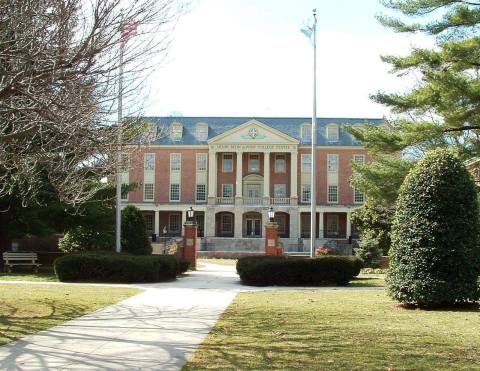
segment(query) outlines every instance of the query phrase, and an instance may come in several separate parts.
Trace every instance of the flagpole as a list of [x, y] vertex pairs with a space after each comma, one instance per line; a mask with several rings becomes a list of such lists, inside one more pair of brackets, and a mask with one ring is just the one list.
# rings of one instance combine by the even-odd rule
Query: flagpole
[[[115, 249], [117, 253], [121, 253], [121, 193], [122, 181], [121, 177], [122, 157], [122, 122], [123, 118], [122, 105], [123, 75], [123, 64], [124, 42], [122, 33], [122, 29], [120, 32], [121, 41], [120, 39], [119, 67], [118, 98], [118, 143], [116, 187], [116, 242]], [[123, 21], [122, 19], [121, 27], [123, 27]]]
[[[314, 258], [315, 254], [316, 223], [316, 151], [317, 129], [316, 106], [316, 26], [317, 24], [316, 9], [313, 9], [314, 24], [313, 29], [313, 104], [312, 127], [311, 133], [312, 137], [311, 142], [311, 187], [310, 191], [311, 201], [311, 207], [310, 214], [311, 218], [310, 223], [310, 257]], [[323, 226], [319, 226], [320, 231]]]

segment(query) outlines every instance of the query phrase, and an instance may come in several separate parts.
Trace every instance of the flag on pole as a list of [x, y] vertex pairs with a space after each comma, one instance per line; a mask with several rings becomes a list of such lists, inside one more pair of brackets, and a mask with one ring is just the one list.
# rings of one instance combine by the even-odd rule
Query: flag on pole
[[138, 23], [137, 21], [128, 21], [122, 25], [122, 41], [124, 44], [131, 38], [137, 35], [137, 31]]
[[314, 25], [309, 25], [307, 24], [302, 28], [300, 30], [309, 40], [313, 42], [313, 36], [315, 28], [315, 23], [312, 24]]

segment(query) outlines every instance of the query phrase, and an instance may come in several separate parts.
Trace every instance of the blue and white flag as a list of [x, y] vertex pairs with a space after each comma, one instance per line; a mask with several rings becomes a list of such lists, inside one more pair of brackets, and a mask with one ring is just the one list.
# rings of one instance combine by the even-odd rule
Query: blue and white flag
[[315, 25], [311, 26], [306, 25], [301, 29], [300, 30], [305, 36], [311, 40], [312, 40], [313, 34], [315, 27]]

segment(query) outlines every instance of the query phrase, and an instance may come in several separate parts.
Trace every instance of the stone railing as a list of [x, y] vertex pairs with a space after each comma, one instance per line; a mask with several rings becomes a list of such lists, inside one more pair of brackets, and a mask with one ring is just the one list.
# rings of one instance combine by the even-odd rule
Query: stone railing
[[274, 205], [290, 205], [290, 198], [286, 197], [274, 197], [276, 198], [271, 198], [271, 204]]
[[244, 197], [243, 200], [243, 204], [246, 205], [263, 205], [264, 203], [264, 201], [262, 197], [253, 197], [255, 198]]
[[234, 205], [235, 201], [234, 197], [217, 197], [216, 200], [216, 204], [219, 205]]

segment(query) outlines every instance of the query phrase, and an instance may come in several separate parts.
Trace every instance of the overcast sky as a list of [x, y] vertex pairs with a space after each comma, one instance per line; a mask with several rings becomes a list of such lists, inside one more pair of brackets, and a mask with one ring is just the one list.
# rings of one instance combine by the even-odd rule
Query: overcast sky
[[312, 47], [308, 40], [299, 30], [316, 6], [318, 14], [317, 116], [322, 117], [359, 117], [380, 118], [389, 113], [386, 108], [372, 102], [368, 96], [377, 91], [403, 91], [415, 82], [411, 79], [399, 78], [389, 73], [389, 67], [379, 59], [382, 54], [405, 54], [413, 46], [423, 46], [431, 43], [425, 37], [396, 34], [377, 23], [375, 15], [386, 10], [376, 0], [194, 0], [188, 13], [180, 19], [167, 60], [153, 75], [148, 84], [149, 97], [143, 109], [146, 115], [220, 116], [312, 116], [312, 86], [313, 76]]

